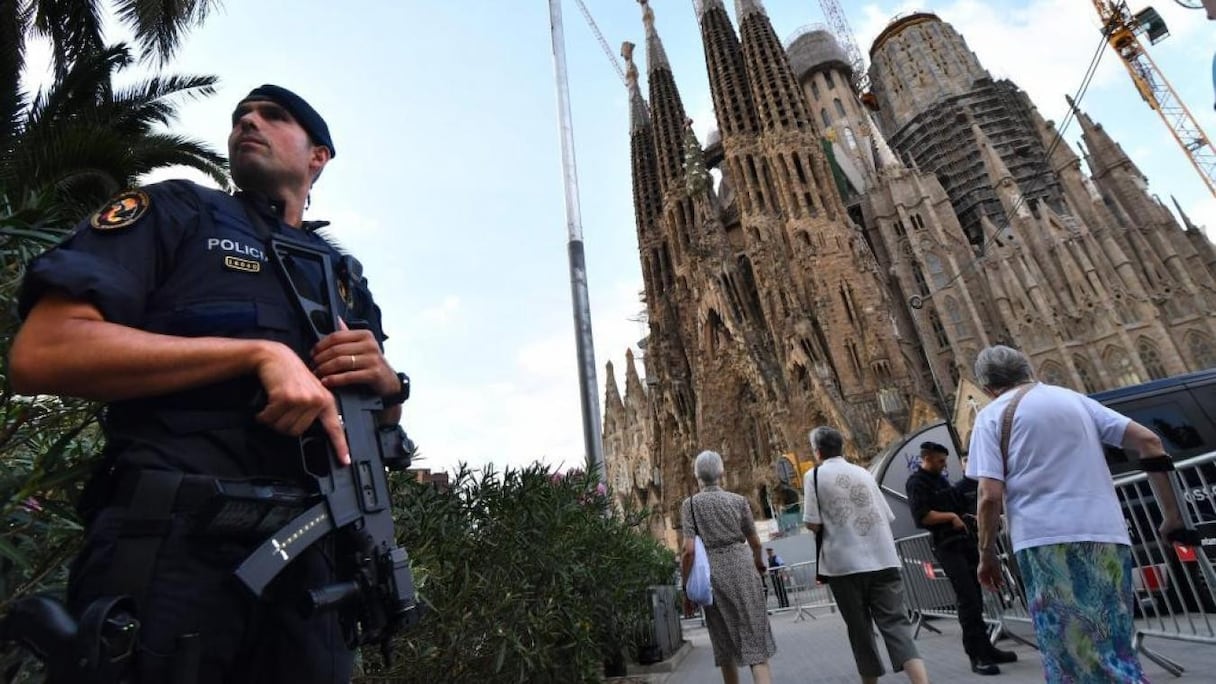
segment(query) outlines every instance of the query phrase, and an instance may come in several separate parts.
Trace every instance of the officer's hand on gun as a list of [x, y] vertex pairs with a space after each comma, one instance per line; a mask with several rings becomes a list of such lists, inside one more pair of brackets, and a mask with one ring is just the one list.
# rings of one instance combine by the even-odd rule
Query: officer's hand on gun
[[316, 375], [326, 387], [331, 389], [353, 385], [366, 385], [381, 397], [398, 392], [399, 380], [395, 372], [387, 362], [372, 332], [366, 329], [352, 330], [339, 318], [340, 329], [326, 336], [313, 348], [312, 352]]
[[344, 466], [350, 462], [349, 451], [339, 412], [333, 394], [290, 348], [277, 342], [269, 342], [259, 348], [263, 351], [255, 362], [258, 377], [266, 394], [266, 406], [255, 416], [259, 422], [283, 434], [299, 437], [315, 422], [319, 420]]
[[341, 329], [326, 336], [312, 349], [314, 369], [309, 370], [291, 349], [279, 343], [267, 343], [264, 358], [257, 362], [258, 376], [266, 393], [266, 406], [257, 416], [258, 421], [281, 433], [293, 436], [301, 436], [316, 420], [321, 423], [343, 465], [350, 464], [349, 450], [332, 389], [363, 384], [382, 397], [398, 391], [400, 380], [385, 359], [373, 334], [368, 330], [350, 330], [343, 321], [339, 321]]

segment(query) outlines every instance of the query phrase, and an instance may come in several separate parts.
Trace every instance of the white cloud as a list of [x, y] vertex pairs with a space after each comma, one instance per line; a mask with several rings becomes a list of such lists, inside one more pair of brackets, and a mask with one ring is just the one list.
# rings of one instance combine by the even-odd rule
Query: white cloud
[[461, 299], [455, 295], [448, 295], [439, 302], [423, 309], [419, 314], [420, 323], [427, 328], [432, 330], [449, 326], [457, 320], [461, 312]]
[[[428, 390], [425, 403], [406, 406], [405, 422], [427, 458], [418, 465], [437, 470], [453, 470], [459, 462], [518, 467], [538, 461], [555, 468], [582, 467], [585, 459], [576, 349], [572, 322], [532, 338], [515, 350], [513, 367], [506, 369], [498, 376], [509, 380], [448, 384]], [[644, 334], [644, 327], [634, 320], [641, 307], [636, 283], [620, 282], [599, 294], [593, 293], [593, 331], [596, 353], [597, 389], [600, 411], [606, 387], [605, 363], [614, 361], [620, 391], [624, 391], [624, 350], [631, 347], [637, 353], [636, 343]]]

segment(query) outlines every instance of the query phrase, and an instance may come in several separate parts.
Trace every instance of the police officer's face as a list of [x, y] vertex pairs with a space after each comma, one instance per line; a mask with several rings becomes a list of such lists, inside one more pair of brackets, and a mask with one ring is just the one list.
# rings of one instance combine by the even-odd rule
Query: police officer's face
[[921, 452], [921, 469], [933, 474], [940, 474], [943, 470], [946, 464], [947, 458], [946, 454], [925, 450]]
[[228, 140], [231, 173], [237, 185], [245, 190], [259, 190], [273, 195], [285, 188], [308, 188], [329, 157], [327, 147], [313, 145], [307, 133], [284, 108], [270, 101], [247, 101], [239, 104], [233, 115], [233, 127]]

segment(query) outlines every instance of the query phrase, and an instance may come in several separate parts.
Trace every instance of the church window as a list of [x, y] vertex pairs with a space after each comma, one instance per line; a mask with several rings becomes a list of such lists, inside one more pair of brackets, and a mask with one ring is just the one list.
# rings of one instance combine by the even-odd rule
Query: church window
[[1040, 370], [1039, 377], [1042, 381], [1048, 384], [1060, 386], [1067, 386], [1071, 384], [1067, 381], [1066, 374], [1059, 364], [1052, 361], [1045, 362]]
[[949, 339], [937, 313], [931, 310], [929, 313], [930, 324], [938, 346], [942, 348], [949, 348]]
[[812, 79], [810, 84], [812, 96], [817, 100], [819, 99], [820, 95], [818, 84]]
[[842, 283], [840, 290], [840, 292], [847, 316], [848, 316], [850, 323], [856, 323], [856, 315], [854, 309], [851, 290], [847, 284]]
[[821, 108], [821, 118], [823, 122], [824, 127], [831, 127], [831, 120], [828, 112], [826, 108]]
[[922, 270], [919, 264], [915, 262], [912, 263], [912, 269], [914, 278], [919, 294], [926, 295], [930, 292]]
[[1130, 325], [1138, 322], [1138, 318], [1132, 307], [1125, 301], [1121, 299], [1116, 299], [1115, 306], [1120, 322], [1125, 325]]
[[1148, 339], [1142, 338], [1138, 341], [1137, 349], [1138, 353], [1147, 373], [1152, 380], [1161, 379], [1167, 377], [1168, 375], [1157, 349]]
[[953, 388], [957, 388], [960, 380], [960, 373], [958, 365], [952, 362], [948, 367], [951, 380], [951, 384]]
[[949, 296], [945, 298], [944, 306], [946, 314], [955, 333], [956, 337], [961, 338], [971, 337], [972, 332], [957, 300]]
[[1213, 345], [1212, 340], [1201, 332], [1193, 331], [1187, 336], [1187, 344], [1193, 360], [1197, 369], [1204, 369], [1216, 367], [1216, 345]]
[[825, 81], [829, 89], [835, 89], [835, 81], [831, 71], [825, 71], [824, 74]]
[[834, 98], [833, 101], [834, 106], [837, 116], [844, 118], [846, 114], [844, 107], [840, 98]]
[[1107, 349], [1103, 359], [1107, 367], [1114, 377], [1117, 387], [1123, 387], [1142, 383], [1144, 380], [1136, 369], [1130, 356], [1122, 349], [1113, 346]]
[[895, 224], [894, 222], [895, 233], [898, 237], [902, 237], [906, 236], [906, 230], [904, 225], [901, 220], [896, 220]]
[[818, 357], [813, 346], [809, 340], [804, 337], [799, 337], [799, 343], [801, 348], [811, 362], [817, 361]]
[[849, 353], [851, 364], [856, 374], [860, 375], [862, 370], [862, 366], [859, 354], [856, 345], [851, 339], [846, 342], [847, 349]]
[[1099, 386], [1096, 381], [1098, 377], [1087, 359], [1081, 356], [1073, 356], [1073, 362], [1082, 385], [1082, 389], [1087, 393], [1093, 393], [1099, 390]]
[[805, 391], [811, 391], [811, 384], [809, 374], [806, 369], [802, 364], [794, 364], [794, 376], [799, 386]]
[[926, 253], [924, 257], [925, 265], [929, 272], [933, 285], [937, 290], [945, 287], [949, 284], [949, 280], [945, 273], [941, 259], [932, 253]]

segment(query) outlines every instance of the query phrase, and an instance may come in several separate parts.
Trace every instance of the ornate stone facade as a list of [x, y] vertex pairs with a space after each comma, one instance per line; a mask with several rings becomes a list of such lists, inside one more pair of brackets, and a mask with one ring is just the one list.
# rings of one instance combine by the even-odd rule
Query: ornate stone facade
[[[881, 69], [897, 61], [874, 56], [881, 131], [851, 90], [847, 65], [830, 35], [812, 31], [783, 49], [759, 0], [736, 0], [737, 32], [721, 0], [696, 2], [719, 132], [704, 150], [692, 134], [650, 7], [643, 1], [649, 103], [643, 96], [627, 45], [635, 210], [649, 332], [645, 343], [645, 387], [629, 356], [624, 399], [609, 368], [603, 439], [610, 480], [623, 503], [655, 507], [654, 534], [671, 539], [680, 500], [695, 490], [691, 461], [702, 448], [720, 451], [726, 463], [726, 487], [750, 497], [758, 517], [767, 517], [776, 479], [774, 461], [785, 452], [808, 458], [807, 429], [832, 423], [850, 435], [851, 456], [865, 462], [902, 433], [949, 414], [951, 396], [982, 346], [1010, 342], [1030, 353], [1042, 379], [1093, 391], [1216, 364], [1216, 250], [1195, 226], [1180, 228], [1121, 149], [1087, 116], [1080, 114], [1091, 177], [1013, 83], [992, 81], [954, 30], [930, 14], [894, 22], [875, 43], [874, 55], [895, 45], [901, 60], [925, 60], [889, 75]], [[931, 73], [934, 84], [905, 92], [899, 79], [921, 78]], [[944, 129], [953, 147], [942, 154], [931, 142]], [[707, 168], [723, 173], [716, 192]], [[948, 110], [955, 114], [947, 127], [939, 113]]]

